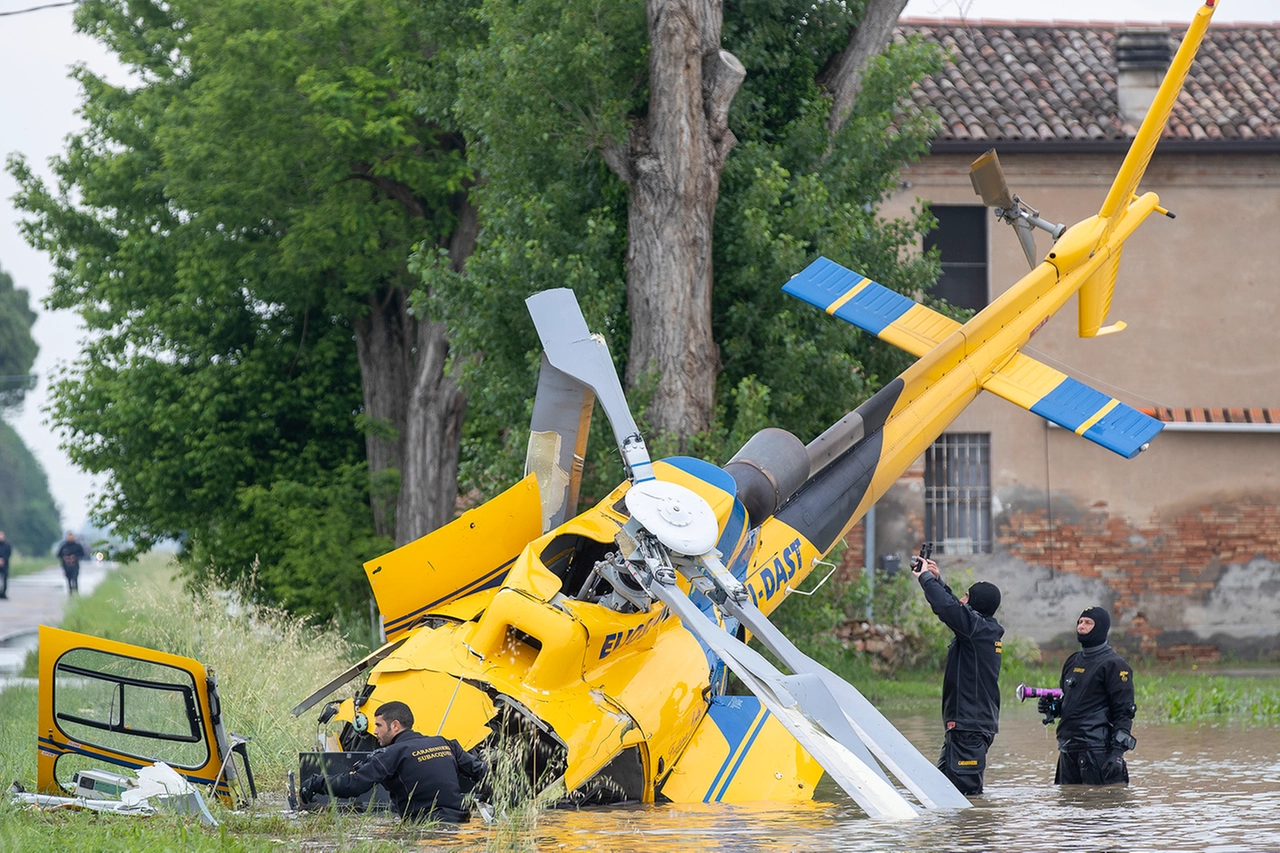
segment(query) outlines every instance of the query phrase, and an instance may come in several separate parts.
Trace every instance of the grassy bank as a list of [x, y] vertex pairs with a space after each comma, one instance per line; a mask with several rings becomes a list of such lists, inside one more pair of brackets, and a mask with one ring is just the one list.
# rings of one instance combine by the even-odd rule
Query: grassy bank
[[31, 574], [42, 570], [47, 567], [59, 565], [57, 559], [52, 556], [32, 557], [21, 555], [15, 553], [10, 560], [10, 578]]

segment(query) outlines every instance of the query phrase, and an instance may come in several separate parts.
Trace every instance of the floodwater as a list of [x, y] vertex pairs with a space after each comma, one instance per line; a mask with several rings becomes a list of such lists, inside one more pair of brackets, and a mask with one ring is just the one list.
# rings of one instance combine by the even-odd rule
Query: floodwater
[[[827, 851], [1116, 851], [1209, 851], [1213, 853], [1280, 851], [1280, 728], [1238, 725], [1137, 725], [1138, 750], [1128, 754], [1131, 782], [1129, 788], [1056, 787], [1052, 783], [1057, 743], [1041, 724], [1033, 704], [1004, 708], [1002, 728], [989, 753], [985, 795], [972, 798], [972, 809], [930, 814], [906, 822], [868, 820], [844, 793], [824, 779], [813, 802], [794, 806], [670, 804], [545, 813], [536, 827], [538, 851], [780, 851], [823, 853]], [[892, 720], [931, 759], [941, 745], [941, 723], [916, 715]], [[452, 840], [460, 846], [483, 845], [484, 827], [474, 824], [457, 830]]]

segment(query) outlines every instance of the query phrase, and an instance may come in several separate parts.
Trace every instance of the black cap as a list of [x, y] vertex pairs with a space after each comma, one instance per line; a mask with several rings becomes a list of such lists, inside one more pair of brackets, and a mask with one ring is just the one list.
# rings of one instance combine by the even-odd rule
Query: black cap
[[994, 615], [1001, 603], [1001, 594], [997, 586], [988, 582], [980, 581], [973, 584], [968, 591], [968, 605], [982, 615], [990, 617]]

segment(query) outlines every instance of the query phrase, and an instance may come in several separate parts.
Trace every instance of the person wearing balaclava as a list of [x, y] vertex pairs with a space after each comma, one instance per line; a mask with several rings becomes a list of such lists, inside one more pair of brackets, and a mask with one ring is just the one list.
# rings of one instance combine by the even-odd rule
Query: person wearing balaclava
[[912, 563], [912, 575], [918, 580], [933, 611], [954, 635], [948, 650], [943, 682], [942, 709], [944, 724], [944, 741], [938, 767], [962, 794], [971, 795], [982, 794], [987, 752], [998, 730], [1000, 703], [998, 681], [1001, 662], [1003, 627], [993, 618], [1002, 598], [995, 584], [982, 581], [973, 584], [964, 596], [958, 598], [941, 578], [939, 568], [933, 560], [917, 556]]
[[1048, 722], [1058, 716], [1057, 734], [1059, 756], [1054, 783], [1095, 785], [1128, 784], [1129, 778], [1124, 753], [1137, 745], [1131, 730], [1136, 712], [1133, 672], [1128, 662], [1107, 643], [1111, 615], [1099, 605], [1083, 610], [1077, 622], [1077, 638], [1082, 648], [1068, 658], [1064, 665], [1060, 681], [1062, 697], [1042, 697], [1038, 706]]

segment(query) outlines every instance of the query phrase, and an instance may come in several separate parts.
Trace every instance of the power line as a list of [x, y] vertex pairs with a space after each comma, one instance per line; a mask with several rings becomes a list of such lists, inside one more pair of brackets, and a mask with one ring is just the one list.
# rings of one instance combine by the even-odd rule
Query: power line
[[81, 0], [66, 0], [66, 2], [58, 2], [17, 10], [0, 12], [0, 17], [19, 15], [51, 8], [78, 5]]

